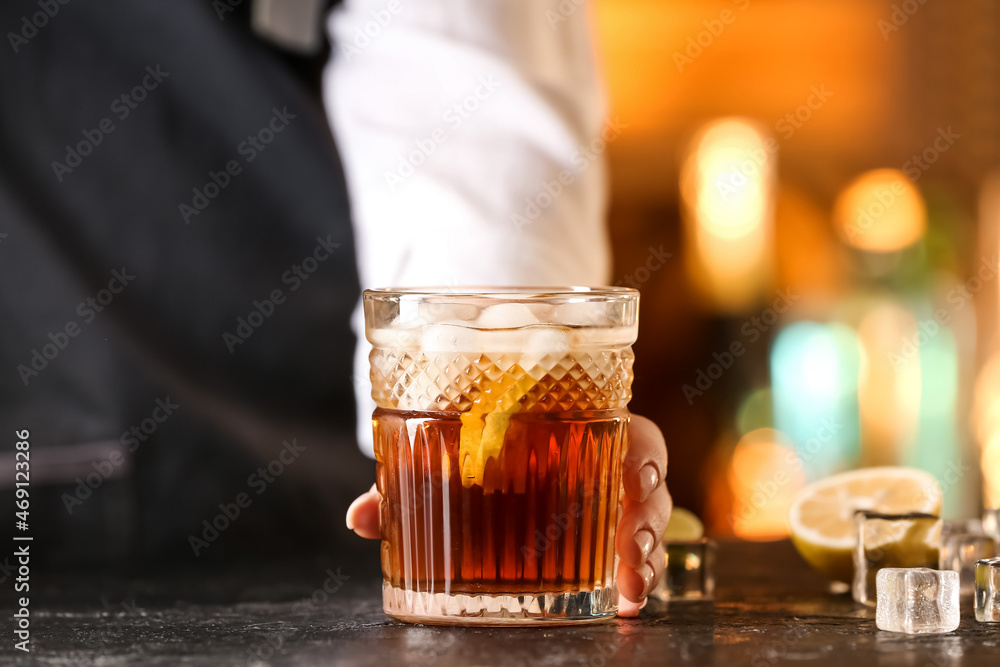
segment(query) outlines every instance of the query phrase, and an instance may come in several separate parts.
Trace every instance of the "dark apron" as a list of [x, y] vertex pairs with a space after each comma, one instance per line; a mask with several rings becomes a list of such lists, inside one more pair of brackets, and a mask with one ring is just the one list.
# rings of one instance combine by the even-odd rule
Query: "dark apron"
[[336, 547], [348, 499], [373, 482], [373, 466], [358, 453], [354, 438], [350, 315], [359, 293], [344, 177], [321, 105], [318, 84], [323, 58], [290, 57], [256, 37], [249, 29], [247, 2], [221, 16], [212, 2], [132, 0], [5, 0], [0, 9], [0, 260], [0, 507], [8, 508], [3, 524], [13, 522], [16, 430], [30, 431], [30, 524], [39, 557], [50, 561], [140, 561], [152, 557], [194, 562]]

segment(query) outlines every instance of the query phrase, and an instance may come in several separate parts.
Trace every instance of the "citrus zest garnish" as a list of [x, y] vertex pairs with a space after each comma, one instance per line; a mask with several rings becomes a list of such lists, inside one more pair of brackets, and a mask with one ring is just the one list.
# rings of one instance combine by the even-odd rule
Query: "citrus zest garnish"
[[520, 401], [538, 382], [516, 364], [495, 383], [489, 383], [482, 393], [475, 400], [470, 410], [459, 416], [462, 423], [460, 438], [459, 465], [463, 487], [468, 488], [477, 484], [483, 486], [486, 466], [490, 459], [499, 459], [511, 415], [517, 412], [521, 406]]

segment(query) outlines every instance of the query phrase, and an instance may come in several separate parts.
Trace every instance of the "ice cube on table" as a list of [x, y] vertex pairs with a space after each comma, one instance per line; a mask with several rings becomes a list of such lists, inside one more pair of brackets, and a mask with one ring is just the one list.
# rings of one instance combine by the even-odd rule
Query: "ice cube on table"
[[981, 533], [971, 532], [963, 533], [953, 532], [943, 537], [940, 553], [939, 569], [957, 571], [960, 577], [960, 592], [962, 596], [972, 595], [975, 587], [975, 567], [979, 560], [993, 557], [997, 555], [997, 544], [994, 539]]
[[976, 619], [981, 622], [987, 622], [1000, 623], [1000, 558], [980, 559], [975, 566], [975, 588], [974, 607]]
[[938, 516], [927, 514], [882, 514], [865, 511], [859, 511], [854, 514], [857, 539], [854, 554], [855, 572], [851, 595], [857, 602], [871, 606], [875, 605], [876, 593], [876, 575], [881, 568], [938, 568], [942, 523]]
[[887, 567], [879, 570], [876, 579], [877, 598], [876, 615], [876, 626], [882, 630], [911, 634], [951, 632], [958, 628], [960, 621], [959, 592], [959, 576], [957, 572], [922, 568], [897, 568]]
[[686, 541], [663, 541], [666, 562], [663, 577], [651, 594], [666, 602], [685, 600], [711, 600], [714, 595], [714, 565], [716, 544], [711, 540], [703, 538], [698, 540]]

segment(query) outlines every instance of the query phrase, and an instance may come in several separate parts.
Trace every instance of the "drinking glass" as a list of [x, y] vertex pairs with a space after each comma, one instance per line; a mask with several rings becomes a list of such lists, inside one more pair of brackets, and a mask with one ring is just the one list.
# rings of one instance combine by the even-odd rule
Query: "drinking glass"
[[628, 421], [638, 310], [638, 292], [623, 288], [476, 288], [380, 289], [366, 291], [363, 298], [371, 367], [372, 395], [377, 406], [373, 418], [382, 539], [383, 602], [386, 613], [404, 621], [441, 624], [524, 625], [587, 622], [613, 617], [617, 610], [615, 531], [622, 494], [622, 467], [628, 441]]

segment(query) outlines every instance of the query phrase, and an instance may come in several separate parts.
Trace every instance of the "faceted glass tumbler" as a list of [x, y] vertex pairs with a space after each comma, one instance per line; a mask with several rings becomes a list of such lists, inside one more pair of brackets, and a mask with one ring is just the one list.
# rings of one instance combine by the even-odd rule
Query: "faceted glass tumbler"
[[974, 610], [976, 619], [981, 622], [1000, 623], [1000, 558], [991, 558], [978, 561], [975, 568], [975, 585]]
[[993, 557], [997, 555], [997, 543], [993, 538], [977, 532], [963, 532], [945, 531], [940, 552], [939, 569], [957, 571], [960, 577], [960, 591], [963, 596], [973, 595], [975, 586], [975, 567], [979, 560]]
[[712, 540], [702, 538], [694, 541], [670, 541], [664, 540], [665, 566], [663, 578], [653, 590], [652, 595], [666, 602], [686, 600], [713, 600], [715, 583], [714, 572], [716, 545]]
[[959, 594], [959, 575], [953, 571], [934, 570], [926, 568], [897, 568], [887, 567], [879, 570], [876, 579], [877, 600], [876, 615], [876, 626], [882, 630], [911, 634], [951, 632], [958, 628], [960, 621]]
[[882, 514], [864, 511], [855, 512], [856, 544], [854, 554], [854, 564], [855, 568], [852, 594], [855, 601], [871, 606], [875, 604], [876, 594], [876, 576], [881, 568], [937, 568], [939, 563], [942, 523], [939, 517], [928, 514]]
[[373, 348], [370, 356], [377, 483], [381, 498], [383, 597], [385, 613], [404, 621], [437, 624], [524, 625], [589, 622], [612, 618], [617, 611], [615, 539], [629, 420], [634, 342], [637, 330], [638, 292], [622, 288], [430, 288], [370, 290], [363, 295], [367, 337]]

